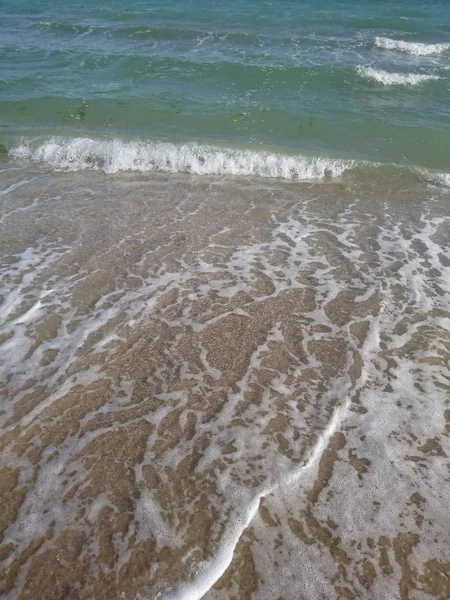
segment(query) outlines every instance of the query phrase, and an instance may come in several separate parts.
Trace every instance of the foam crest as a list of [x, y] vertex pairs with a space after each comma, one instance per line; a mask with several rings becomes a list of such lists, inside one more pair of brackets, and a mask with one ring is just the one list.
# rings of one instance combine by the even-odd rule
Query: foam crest
[[432, 173], [425, 171], [422, 174], [424, 179], [429, 182], [433, 184], [439, 185], [441, 186], [450, 187], [450, 173]]
[[375, 37], [375, 44], [376, 46], [383, 49], [399, 51], [418, 56], [427, 56], [440, 54], [450, 49], [450, 43], [429, 44], [418, 42], [409, 42], [401, 40], [397, 40], [385, 37]]
[[364, 78], [370, 80], [374, 80], [386, 86], [395, 85], [407, 85], [416, 86], [428, 81], [437, 80], [442, 79], [436, 75], [409, 73], [401, 73], [389, 72], [371, 67], [359, 66], [357, 69], [359, 75]]
[[45, 163], [55, 168], [74, 171], [81, 170], [96, 170], [111, 174], [121, 171], [136, 171], [147, 172], [158, 171], [174, 173], [183, 172], [201, 175], [218, 174], [252, 176], [293, 180], [319, 180], [341, 176], [345, 171], [355, 166], [355, 161], [337, 160], [320, 157], [293, 156], [242, 149], [221, 148], [212, 146], [203, 146], [191, 143], [186, 144], [127, 142], [119, 140], [99, 140], [87, 138], [68, 139], [55, 137], [35, 147], [26, 144], [18, 146], [10, 150], [11, 157]]

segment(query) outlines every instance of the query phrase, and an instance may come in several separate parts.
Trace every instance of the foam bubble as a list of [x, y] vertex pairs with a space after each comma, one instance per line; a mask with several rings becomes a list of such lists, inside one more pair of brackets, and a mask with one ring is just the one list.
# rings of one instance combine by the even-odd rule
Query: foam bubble
[[431, 173], [423, 170], [422, 174], [424, 179], [429, 182], [433, 184], [441, 185], [446, 187], [450, 187], [450, 173]]
[[416, 86], [428, 81], [442, 79], [436, 75], [409, 73], [401, 73], [389, 72], [371, 67], [358, 66], [357, 70], [358, 74], [366, 79], [372, 79], [384, 85], [407, 85]]
[[440, 54], [450, 49], [450, 43], [430, 44], [415, 42], [409, 42], [400, 40], [396, 40], [384, 37], [375, 37], [375, 45], [380, 48], [399, 51], [418, 56], [426, 56]]
[[139, 171], [143, 172], [158, 171], [175, 173], [184, 172], [201, 175], [218, 174], [255, 176], [293, 180], [318, 180], [340, 176], [347, 170], [355, 167], [355, 161], [332, 159], [321, 157], [292, 156], [261, 151], [201, 146], [193, 143], [185, 144], [138, 142], [126, 142], [119, 140], [99, 140], [87, 138], [70, 139], [53, 137], [34, 148], [27, 144], [18, 146], [10, 150], [10, 156], [48, 164], [56, 168], [74, 171], [87, 169], [113, 173], [120, 171]]

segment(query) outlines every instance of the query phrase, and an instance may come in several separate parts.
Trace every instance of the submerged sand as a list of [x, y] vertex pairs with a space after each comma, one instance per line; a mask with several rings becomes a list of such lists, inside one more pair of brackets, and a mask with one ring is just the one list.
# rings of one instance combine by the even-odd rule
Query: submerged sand
[[388, 181], [311, 184], [213, 176], [63, 173], [6, 162], [0, 176], [0, 253], [2, 266], [0, 295], [1, 561], [0, 592], [10, 599], [128, 599], [185, 598], [225, 599], [450, 598], [449, 496], [450, 414], [450, 228], [448, 191], [398, 177]]

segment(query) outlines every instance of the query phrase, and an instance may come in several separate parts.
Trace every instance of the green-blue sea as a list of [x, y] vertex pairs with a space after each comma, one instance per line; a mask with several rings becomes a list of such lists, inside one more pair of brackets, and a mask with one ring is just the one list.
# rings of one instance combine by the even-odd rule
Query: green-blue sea
[[380, 164], [411, 171], [448, 184], [450, 167], [450, 3], [446, 0], [231, 0], [227, 2], [131, 0], [94, 2], [51, 0], [2, 0], [0, 7], [0, 143], [14, 157], [30, 159], [69, 169], [94, 168], [112, 172], [138, 169], [270, 176], [303, 179], [338, 176], [346, 170]]

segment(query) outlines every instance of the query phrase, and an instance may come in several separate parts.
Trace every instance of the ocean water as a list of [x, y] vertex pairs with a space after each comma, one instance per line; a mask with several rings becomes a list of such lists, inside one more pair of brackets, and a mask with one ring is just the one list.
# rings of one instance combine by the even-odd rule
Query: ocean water
[[[32, 2], [3, 0], [1, 9], [0, 98], [0, 142], [9, 149], [20, 148], [19, 155], [74, 168], [144, 169], [199, 170], [195, 160], [199, 153], [206, 172], [262, 172], [307, 178], [309, 161], [326, 160], [333, 174], [336, 161], [356, 161], [356, 168], [365, 161], [449, 173], [450, 139], [450, 8], [447, 1], [290, 1], [234, 0], [226, 3], [137, 1], [98, 3], [89, 7], [83, 2]], [[298, 156], [285, 172], [269, 158], [244, 154], [249, 148], [252, 152]], [[142, 144], [140, 158], [136, 160], [135, 143]], [[161, 143], [175, 144], [168, 151]], [[203, 146], [213, 146], [213, 156]], [[229, 152], [238, 153], [237, 163]], [[114, 148], [105, 142], [115, 140]]]
[[443, 600], [450, 598], [450, 291], [450, 3], [443, 0], [277, 1], [96, 2], [0, 0], [0, 595], [8, 600]]

